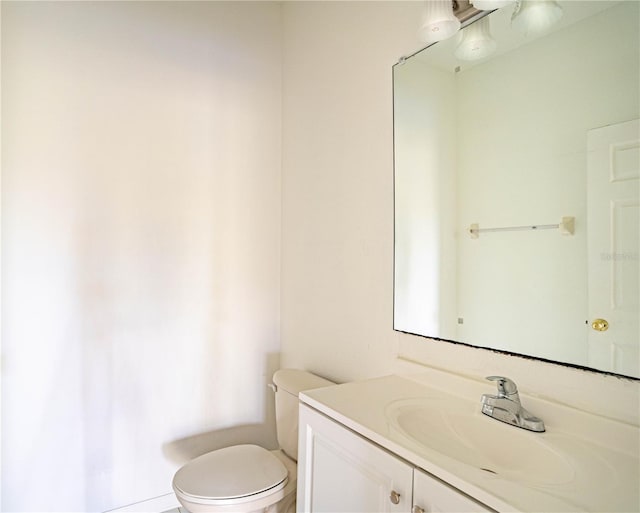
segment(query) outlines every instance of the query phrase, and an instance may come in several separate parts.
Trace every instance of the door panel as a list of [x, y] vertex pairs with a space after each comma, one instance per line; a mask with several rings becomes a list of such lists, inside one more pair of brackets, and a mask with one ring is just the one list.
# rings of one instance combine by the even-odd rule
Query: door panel
[[[626, 122], [590, 130], [587, 139], [588, 148], [587, 179], [587, 226], [589, 302], [589, 366], [622, 374], [636, 376], [640, 375], [640, 156], [640, 120]], [[602, 318], [606, 323], [594, 322]]]

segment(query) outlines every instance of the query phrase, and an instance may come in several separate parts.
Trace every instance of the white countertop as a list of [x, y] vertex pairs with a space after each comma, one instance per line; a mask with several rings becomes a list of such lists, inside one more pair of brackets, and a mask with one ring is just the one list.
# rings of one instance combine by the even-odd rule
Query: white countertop
[[451, 385], [438, 381], [435, 386], [418, 377], [387, 376], [308, 391], [300, 395], [300, 400], [414, 465], [423, 469], [490, 507], [500, 511], [541, 512], [575, 512], [640, 511], [640, 434], [639, 427], [603, 418], [533, 397], [522, 397], [523, 406], [545, 421], [547, 431], [541, 434], [520, 430], [532, 438], [532, 442], [544, 444], [563, 457], [574, 474], [563, 482], [546, 483], [508, 479], [466, 464], [412, 440], [394, 428], [385, 411], [394, 402], [410, 399], [429, 401], [424, 404], [459, 405], [487, 420], [487, 427], [499, 437], [502, 429], [517, 429], [480, 414], [480, 393], [491, 393], [495, 387], [460, 381]]

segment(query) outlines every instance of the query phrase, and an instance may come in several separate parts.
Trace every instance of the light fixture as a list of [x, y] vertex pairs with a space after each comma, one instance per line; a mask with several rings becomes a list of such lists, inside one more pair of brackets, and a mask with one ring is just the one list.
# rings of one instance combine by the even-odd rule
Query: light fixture
[[455, 55], [458, 59], [468, 61], [481, 59], [493, 53], [497, 47], [497, 43], [490, 33], [489, 17], [486, 16], [463, 29], [461, 33], [460, 41], [454, 52]]
[[460, 27], [461, 23], [454, 14], [452, 0], [426, 0], [424, 20], [419, 32], [419, 36], [422, 41], [429, 44], [446, 39], [456, 34]]
[[516, 0], [471, 0], [472, 5], [479, 10], [493, 10], [501, 8], [509, 5], [515, 3]]
[[513, 13], [511, 23], [513, 28], [527, 36], [540, 34], [545, 32], [561, 19], [563, 12], [562, 7], [554, 0], [519, 0]]

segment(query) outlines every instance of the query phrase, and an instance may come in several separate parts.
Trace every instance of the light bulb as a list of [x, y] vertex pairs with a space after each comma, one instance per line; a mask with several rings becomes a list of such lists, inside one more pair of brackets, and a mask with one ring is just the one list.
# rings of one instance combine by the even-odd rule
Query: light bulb
[[459, 59], [468, 61], [481, 59], [491, 54], [495, 51], [497, 44], [490, 32], [489, 16], [486, 16], [463, 29], [461, 33], [461, 39], [454, 52], [455, 56]]
[[446, 39], [454, 35], [460, 29], [460, 22], [453, 12], [452, 0], [426, 0], [424, 21], [419, 31], [419, 36], [422, 41], [426, 43], [432, 43]]
[[514, 11], [511, 22], [513, 28], [527, 36], [541, 34], [549, 29], [563, 17], [563, 8], [554, 0], [521, 0]]

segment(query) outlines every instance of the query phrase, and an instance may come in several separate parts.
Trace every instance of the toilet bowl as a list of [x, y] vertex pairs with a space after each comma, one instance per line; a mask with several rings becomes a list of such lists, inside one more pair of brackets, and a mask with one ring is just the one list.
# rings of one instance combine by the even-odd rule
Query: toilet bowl
[[174, 491], [180, 503], [191, 513], [207, 512], [211, 513], [246, 512], [294, 513], [297, 476], [297, 463], [285, 455], [281, 450], [269, 451], [257, 445], [238, 445], [210, 452], [193, 460], [178, 471], [174, 478], [173, 485]]
[[271, 451], [259, 446], [250, 444], [232, 446], [209, 452], [194, 459], [179, 469], [173, 479], [173, 490], [181, 505], [190, 513], [295, 513], [296, 507], [298, 411], [298, 394], [302, 391], [332, 385], [332, 382], [307, 372], [293, 369], [284, 369], [276, 372], [273, 377], [275, 393], [277, 435], [280, 449]]

